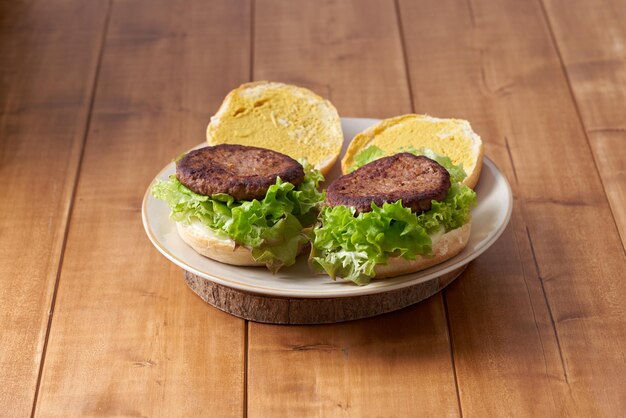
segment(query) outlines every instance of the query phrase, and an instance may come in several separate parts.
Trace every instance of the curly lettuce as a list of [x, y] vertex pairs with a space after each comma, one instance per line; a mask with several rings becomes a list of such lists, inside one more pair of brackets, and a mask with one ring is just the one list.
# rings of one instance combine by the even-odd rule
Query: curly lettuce
[[[345, 206], [325, 207], [320, 214], [320, 221], [313, 231], [314, 237], [312, 246], [311, 263], [316, 270], [325, 272], [334, 278], [339, 277], [350, 280], [359, 285], [367, 285], [375, 274], [375, 265], [386, 264], [390, 257], [402, 257], [410, 261], [419, 256], [432, 256], [432, 236], [459, 228], [470, 221], [471, 211], [476, 202], [476, 195], [474, 191], [460, 182], [466, 177], [462, 167], [453, 165], [450, 158], [439, 156], [429, 150], [428, 157], [436, 160], [450, 171], [452, 184], [444, 200], [440, 202], [432, 200], [432, 209], [420, 214], [413, 213], [410, 209], [403, 207], [401, 201], [386, 203], [380, 208], [372, 202], [372, 211], [355, 215], [354, 209]], [[375, 151], [368, 155], [376, 155]]]
[[350, 168], [350, 172], [355, 170], [373, 161], [386, 156], [383, 150], [376, 146], [372, 145], [360, 151], [354, 158], [354, 164]]
[[199, 221], [218, 235], [232, 239], [236, 244], [250, 249], [254, 259], [267, 265], [270, 270], [275, 271], [282, 267], [294, 264], [299, 248], [308, 241], [306, 228], [310, 228], [316, 221], [319, 205], [324, 201], [325, 193], [318, 191], [318, 184], [325, 179], [320, 173], [304, 162], [305, 176], [303, 182], [297, 187], [278, 178], [275, 184], [270, 186], [262, 200], [239, 201], [226, 194], [217, 194], [210, 196], [197, 194], [185, 186], [173, 175], [166, 180], [157, 180], [151, 190], [152, 196], [166, 202], [171, 210], [170, 218], [175, 221], [189, 224], [195, 221]]

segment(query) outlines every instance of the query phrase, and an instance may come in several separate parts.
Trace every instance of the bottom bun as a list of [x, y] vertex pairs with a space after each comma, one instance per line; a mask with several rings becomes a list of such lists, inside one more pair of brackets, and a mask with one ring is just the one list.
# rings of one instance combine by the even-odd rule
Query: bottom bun
[[455, 256], [460, 253], [467, 243], [470, 235], [471, 223], [467, 223], [461, 227], [448, 232], [435, 241], [432, 248], [434, 256], [418, 256], [413, 260], [407, 260], [402, 257], [395, 257], [388, 259], [387, 264], [380, 264], [375, 267], [375, 278], [388, 278], [419, 271], [440, 263]]
[[[193, 248], [197, 252], [204, 256], [223, 263], [239, 266], [265, 266], [265, 263], [256, 261], [253, 257], [251, 252], [248, 248], [238, 245], [230, 238], [221, 237], [197, 220], [189, 224], [177, 222], [177, 229], [179, 234], [183, 241]], [[298, 254], [302, 254], [302, 252], [308, 248], [308, 243], [299, 248]]]
[[196, 251], [202, 255], [217, 261], [228, 264], [242, 266], [264, 266], [265, 264], [254, 260], [250, 250], [244, 247], [237, 245], [232, 239], [221, 237], [215, 233], [198, 221], [194, 221], [191, 225], [177, 222], [177, 230], [182, 239]]

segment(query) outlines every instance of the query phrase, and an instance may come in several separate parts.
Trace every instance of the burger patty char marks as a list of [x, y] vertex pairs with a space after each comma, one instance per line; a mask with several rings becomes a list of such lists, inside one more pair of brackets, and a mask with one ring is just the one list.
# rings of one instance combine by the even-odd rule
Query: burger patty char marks
[[240, 145], [222, 144], [223, 145], [210, 146], [191, 151], [178, 161], [176, 169], [176, 175], [180, 182], [193, 191], [200, 194], [209, 196], [214, 194], [225, 193], [239, 200], [263, 199], [270, 186], [276, 183], [277, 177], [296, 186], [303, 182], [304, 172], [302, 165], [289, 156], [267, 149]]
[[408, 153], [402, 153], [376, 160], [334, 181], [327, 189], [327, 204], [331, 206], [345, 205], [355, 208], [358, 213], [371, 211], [371, 202], [380, 207], [386, 202], [392, 203], [402, 199], [402, 205], [417, 213], [423, 212], [430, 209], [432, 200], [440, 201], [444, 199], [451, 185], [449, 172], [438, 163], [424, 156], [418, 156]]

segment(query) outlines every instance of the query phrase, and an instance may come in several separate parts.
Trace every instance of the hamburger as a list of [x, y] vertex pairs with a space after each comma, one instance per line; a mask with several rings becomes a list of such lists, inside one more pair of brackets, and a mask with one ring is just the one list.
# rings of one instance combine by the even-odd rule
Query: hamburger
[[448, 259], [459, 253], [468, 242], [471, 225], [471, 209], [476, 203], [476, 193], [464, 183], [466, 172], [446, 157], [428, 151], [429, 156], [408, 152], [402, 152], [386, 157], [376, 158], [336, 180], [328, 187], [326, 205], [321, 211], [319, 223], [314, 229], [310, 261], [314, 269], [326, 273], [334, 278], [338, 277], [353, 281], [359, 285], [366, 285], [374, 278], [390, 277], [418, 271]]
[[315, 223], [319, 207], [325, 195], [316, 188], [324, 177], [306, 162], [301, 163], [288, 156], [272, 150], [244, 145], [220, 144], [190, 151], [176, 162], [176, 174], [165, 181], [157, 180], [150, 190], [153, 196], [166, 202], [171, 210], [171, 217], [177, 224], [177, 230], [182, 239], [200, 254], [224, 263], [243, 266], [257, 266], [264, 265], [272, 271], [295, 263], [296, 256], [308, 246], [307, 230]]

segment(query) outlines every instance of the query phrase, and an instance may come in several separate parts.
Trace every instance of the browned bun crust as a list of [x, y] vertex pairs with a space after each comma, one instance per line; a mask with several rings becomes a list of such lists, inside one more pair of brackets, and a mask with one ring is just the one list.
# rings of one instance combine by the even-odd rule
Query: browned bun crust
[[334, 181], [327, 189], [327, 204], [331, 206], [341, 205], [354, 207], [358, 213], [371, 211], [371, 203], [381, 206], [385, 203], [392, 203], [402, 199], [402, 205], [417, 213], [429, 210], [431, 206], [432, 200], [440, 201], [444, 199], [451, 185], [449, 172], [438, 163], [424, 156], [416, 156], [410, 153], [401, 153], [376, 160]]
[[415, 260], [407, 260], [401, 257], [390, 258], [387, 264], [380, 264], [375, 267], [375, 278], [388, 278], [419, 271], [443, 262], [459, 254], [467, 244], [470, 236], [471, 223], [467, 223], [461, 227], [445, 233], [433, 246], [433, 256], [417, 256]]
[[478, 182], [482, 168], [483, 164], [484, 148], [481, 141], [480, 144], [477, 158], [476, 159], [476, 164], [470, 175], [463, 181], [463, 185], [464, 184], [473, 189], [475, 188]]
[[197, 193], [209, 196], [214, 194], [223, 193], [233, 196], [236, 200], [243, 200], [262, 199], [271, 185], [275, 184], [277, 177], [296, 186], [300, 184], [304, 177], [304, 171], [302, 165], [290, 157], [272, 150], [240, 145], [223, 144], [190, 151], [177, 163], [176, 174], [180, 182], [190, 189]]

